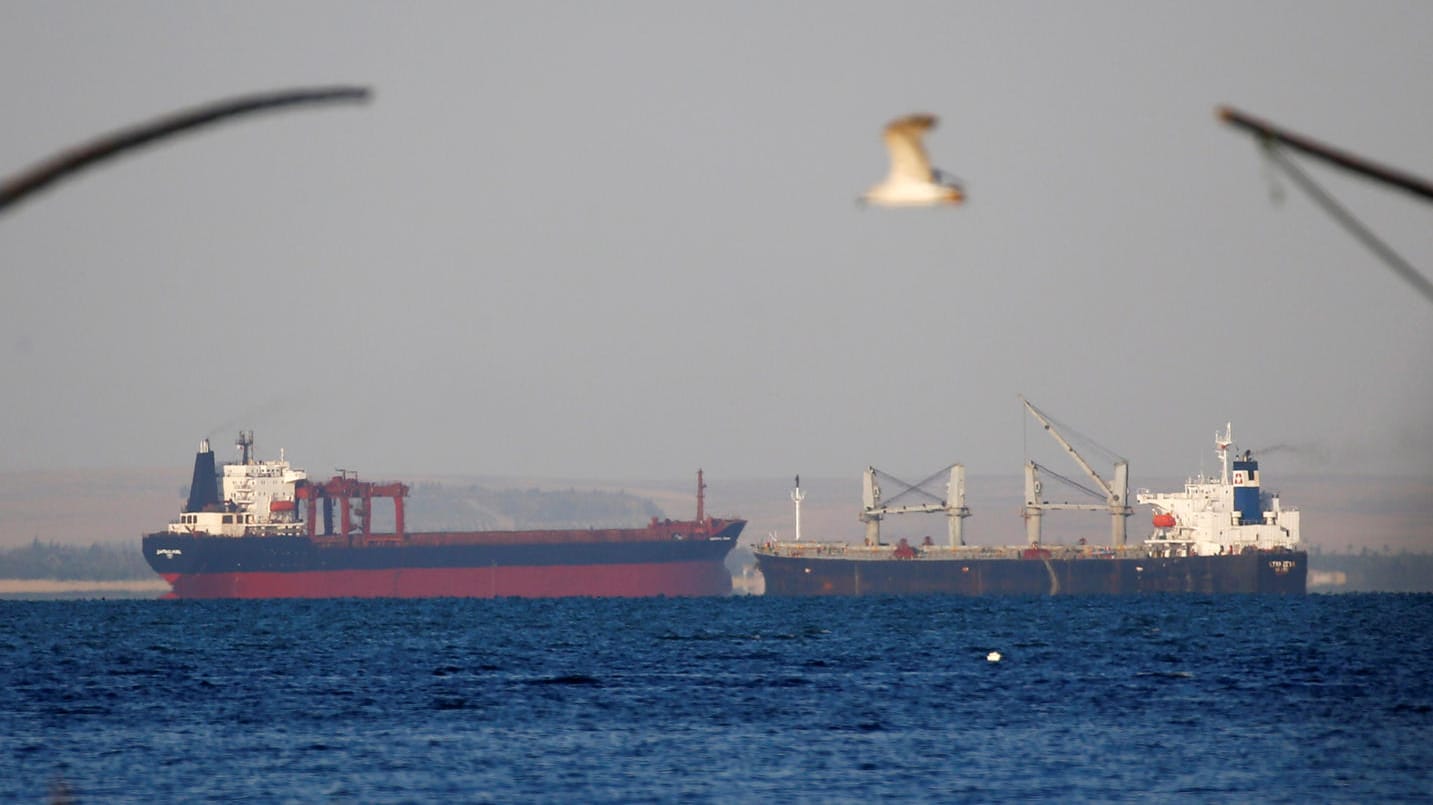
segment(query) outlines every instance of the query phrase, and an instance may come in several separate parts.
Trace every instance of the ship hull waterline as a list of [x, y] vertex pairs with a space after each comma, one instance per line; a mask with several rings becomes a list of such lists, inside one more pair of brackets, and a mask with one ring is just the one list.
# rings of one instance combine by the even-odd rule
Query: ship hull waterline
[[1281, 551], [1219, 556], [1064, 559], [1060, 558], [896, 559], [869, 560], [757, 554], [767, 595], [807, 596], [920, 595], [1133, 595], [1171, 593], [1301, 595], [1307, 592], [1307, 552]]

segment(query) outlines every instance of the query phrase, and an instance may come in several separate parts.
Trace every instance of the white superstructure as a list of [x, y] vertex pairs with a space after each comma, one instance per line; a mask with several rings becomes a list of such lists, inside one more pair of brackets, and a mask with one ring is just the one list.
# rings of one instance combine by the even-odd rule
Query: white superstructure
[[1216, 433], [1215, 444], [1221, 467], [1219, 478], [1200, 477], [1187, 481], [1183, 492], [1161, 494], [1139, 489], [1135, 502], [1152, 507], [1155, 532], [1144, 544], [1155, 554], [1169, 556], [1234, 554], [1249, 550], [1295, 549], [1299, 546], [1299, 511], [1281, 507], [1278, 495], [1262, 491], [1257, 460], [1248, 451], [1231, 459], [1230, 452], [1233, 447], [1232, 424], [1227, 424], [1224, 434]]
[[[236, 445], [241, 453], [239, 463], [225, 463], [217, 475], [218, 501], [198, 511], [185, 511], [167, 527], [169, 533], [190, 534], [201, 533], [220, 536], [299, 534], [304, 533], [304, 525], [298, 517], [297, 483], [307, 478], [306, 472], [292, 467], [281, 454], [279, 460], [258, 460], [253, 458], [253, 432], [241, 433]], [[200, 455], [211, 452], [206, 438], [200, 446]]]

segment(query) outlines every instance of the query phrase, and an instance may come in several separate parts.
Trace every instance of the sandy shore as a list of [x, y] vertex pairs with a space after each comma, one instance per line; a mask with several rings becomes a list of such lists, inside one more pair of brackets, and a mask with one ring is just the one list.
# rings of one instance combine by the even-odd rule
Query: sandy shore
[[0, 596], [7, 595], [92, 594], [123, 594], [134, 595], [151, 593], [157, 596], [169, 591], [169, 584], [161, 579], [145, 580], [101, 581], [39, 579], [0, 579]]

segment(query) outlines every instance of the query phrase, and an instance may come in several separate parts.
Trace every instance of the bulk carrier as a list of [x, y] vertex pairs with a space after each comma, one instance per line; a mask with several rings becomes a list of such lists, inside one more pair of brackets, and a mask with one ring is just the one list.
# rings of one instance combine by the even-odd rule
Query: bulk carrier
[[[189, 498], [179, 517], [163, 531], [143, 536], [142, 551], [150, 566], [171, 584], [170, 598], [417, 597], [711, 596], [730, 593], [731, 577], [723, 562], [746, 524], [744, 520], [707, 517], [704, 512], [704, 484], [699, 470], [696, 520], [653, 519], [645, 528], [458, 532], [409, 532], [405, 530], [405, 484], [365, 482], [343, 472], [324, 482], [313, 481], [285, 460], [255, 460], [251, 432], [239, 434], [240, 461], [224, 465], [219, 473], [207, 438], [196, 456]], [[374, 503], [387, 499], [392, 505], [392, 531], [374, 531]]]
[[[861, 520], [867, 525], [865, 544], [800, 541], [800, 478], [791, 496], [796, 505], [796, 542], [767, 541], [754, 550], [767, 595], [1060, 595], [1180, 593], [1306, 593], [1307, 553], [1300, 548], [1299, 511], [1282, 507], [1278, 495], [1263, 491], [1258, 463], [1250, 451], [1235, 453], [1231, 423], [1214, 439], [1221, 470], [1218, 478], [1198, 477], [1187, 481], [1183, 492], [1161, 493], [1139, 490], [1135, 502], [1151, 507], [1153, 533], [1140, 544], [1126, 545], [1124, 520], [1133, 513], [1127, 502], [1127, 463], [1117, 459], [1111, 480], [1102, 479], [1042, 412], [1025, 400], [1026, 407], [1092, 479], [1100, 504], [1053, 503], [1045, 499], [1040, 465], [1026, 461], [1024, 515], [1028, 545], [1016, 547], [977, 547], [964, 544], [963, 520], [971, 515], [965, 504], [964, 467], [952, 464], [944, 496], [930, 496], [931, 502], [896, 506], [896, 499], [882, 501], [875, 468], [866, 470]], [[1108, 511], [1112, 522], [1111, 545], [1047, 544], [1041, 534], [1044, 512], [1065, 509]], [[904, 538], [894, 545], [881, 543], [878, 523], [889, 514], [940, 512], [949, 516], [949, 544], [912, 545]], [[901, 492], [923, 491], [917, 483]]]

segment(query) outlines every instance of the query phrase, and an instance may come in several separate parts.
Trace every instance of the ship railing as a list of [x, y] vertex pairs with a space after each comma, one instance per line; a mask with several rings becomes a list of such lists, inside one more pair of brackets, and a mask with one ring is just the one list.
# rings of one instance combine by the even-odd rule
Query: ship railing
[[844, 555], [853, 546], [843, 542], [782, 542], [768, 541], [759, 546], [759, 550], [776, 555], [796, 557], [809, 556]]
[[265, 537], [280, 536], [301, 536], [305, 533], [303, 523], [281, 524], [274, 524], [270, 523], [246, 526], [243, 532], [243, 536]]
[[[1147, 556], [1156, 552], [1153, 548], [1166, 549], [1182, 544], [1172, 541], [1158, 545], [1138, 544], [1125, 546], [1044, 544], [1037, 546], [962, 546], [954, 547], [934, 545], [907, 546], [914, 549], [914, 555], [907, 558], [914, 561], [966, 560], [985, 559], [1015, 559], [1030, 558], [1032, 549], [1041, 558], [1068, 560], [1095, 560]], [[757, 546], [757, 552], [776, 556], [800, 558], [809, 557], [838, 557], [850, 560], [882, 561], [892, 559], [899, 545], [887, 544], [872, 546], [854, 543], [834, 542], [819, 543], [809, 542], [780, 542], [768, 541]]]

